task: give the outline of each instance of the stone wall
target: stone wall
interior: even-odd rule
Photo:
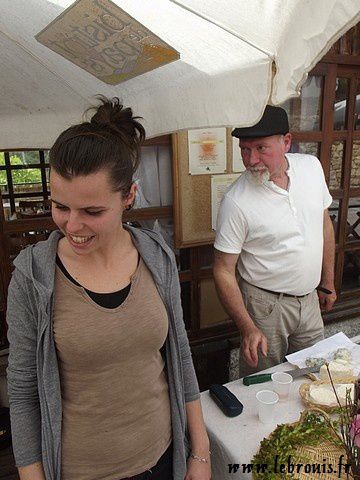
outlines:
[[[332,189],[340,188],[341,184],[342,165],[343,159],[344,150],[344,146],[343,142],[335,142],[332,147],[331,154],[330,182],[329,185],[331,190]],[[351,187],[360,187],[360,142],[355,142],[354,140],[353,147],[352,157],[351,176]]]

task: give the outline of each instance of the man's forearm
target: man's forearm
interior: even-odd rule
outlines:
[[[242,355],[246,363],[252,367],[258,366],[259,350],[265,357],[268,351],[267,340],[261,330],[257,327],[246,309],[241,291],[236,278],[236,265],[238,258],[238,254],[228,254],[220,252],[215,249],[215,258],[213,271],[216,288],[221,302],[231,319],[233,319],[240,331],[242,339],[241,342]]]
[[[323,257],[321,277],[321,286],[328,288],[330,290],[334,290],[334,277],[335,255],[335,238],[333,226],[330,218],[327,213],[325,213],[324,220],[324,234]]]
[[[219,298],[225,310],[231,319],[235,322],[241,332],[242,331],[254,327],[254,323],[246,309],[243,299],[243,297],[234,273],[233,275],[225,271],[214,267],[214,279]]]

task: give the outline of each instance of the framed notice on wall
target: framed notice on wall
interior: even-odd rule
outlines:
[[[174,220],[174,242],[176,248],[183,248],[211,244],[213,243],[215,238],[214,231],[212,227],[213,223],[211,181],[212,173],[192,174],[190,164],[189,139],[194,138],[191,132],[182,131],[173,135],[173,164],[174,198],[173,210]],[[224,171],[229,174],[232,173],[232,138],[230,129],[209,129],[212,130],[225,130],[224,156],[225,162],[221,167],[220,175],[213,176],[224,177]],[[221,149],[224,144],[220,143]],[[217,138],[222,138],[222,134]]]
[[[227,159],[226,154],[226,128],[212,128],[210,129],[204,129],[188,130],[188,137],[189,171],[190,175],[200,175],[226,172],[226,163]]]
[[[234,174],[214,175],[211,178],[211,202],[212,224],[212,229],[216,231],[216,224],[217,216],[221,201],[225,193],[235,181],[239,178],[240,174],[238,173]]]

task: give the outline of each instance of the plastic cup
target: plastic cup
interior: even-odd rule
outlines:
[[[256,397],[258,405],[258,413],[260,421],[265,424],[274,422],[274,418],[275,406],[279,401],[279,397],[277,393],[273,391],[269,390],[262,390],[256,393]]]
[[[290,374],[283,372],[276,372],[271,375],[271,377],[273,384],[274,391],[279,395],[279,399],[280,401],[284,401],[288,399],[290,390],[291,383],[293,382],[293,378]]]

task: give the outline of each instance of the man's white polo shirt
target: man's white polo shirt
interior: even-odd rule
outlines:
[[[323,222],[324,210],[330,206],[332,199],[327,187],[320,162],[315,156],[301,154],[287,154],[289,185],[287,192],[270,181],[260,185],[255,182],[250,172],[245,171],[224,196],[218,215],[215,248],[226,253],[239,254],[238,269],[241,276],[249,283],[264,289],[296,295],[303,295],[312,292],[320,282],[323,250]]]

